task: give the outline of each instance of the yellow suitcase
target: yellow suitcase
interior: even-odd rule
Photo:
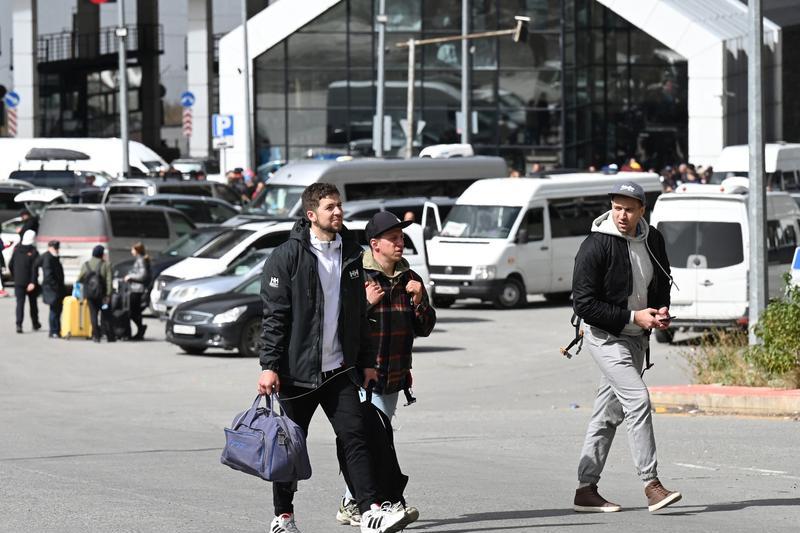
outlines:
[[[63,306],[61,318],[61,329],[60,333],[62,338],[82,337],[87,338],[91,338],[92,334],[92,329],[88,301],[84,300],[80,300],[72,296],[66,296],[63,301]]]

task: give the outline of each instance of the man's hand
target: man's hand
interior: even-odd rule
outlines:
[[[422,302],[423,288],[421,282],[414,280],[410,280],[407,284],[405,289],[408,294],[412,295],[413,299],[415,305],[420,305]]]
[[[648,308],[634,312],[634,323],[644,329],[667,329],[669,323],[663,323],[658,320],[660,313],[661,309]]]
[[[670,316],[668,307],[662,307],[658,309],[656,317],[659,321],[659,323],[664,327],[659,329],[667,329],[670,324],[670,320],[664,321],[660,320]]]
[[[34,291],[35,289],[35,284],[33,283],[29,283],[26,288],[26,292],[30,293]]]
[[[365,282],[366,296],[369,304],[372,306],[376,305],[384,296],[384,292],[382,288],[378,282],[374,280],[369,280]]]
[[[263,370],[259,378],[258,384],[257,386],[258,394],[263,395],[268,395],[273,393],[279,393],[280,389],[280,380],[278,374],[271,370]]]
[[[364,375],[364,379],[363,388],[367,389],[371,380],[377,384],[378,380],[378,374],[377,369],[373,368],[365,368],[363,371]]]

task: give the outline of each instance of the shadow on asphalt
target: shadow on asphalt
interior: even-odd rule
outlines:
[[[226,358],[224,359],[239,358],[246,359],[250,357],[242,356],[237,350],[229,351],[223,351],[205,352],[201,354],[190,354],[179,350],[175,352],[176,355],[181,356],[193,357],[210,358]]]
[[[418,346],[413,348],[413,353],[432,353],[443,352],[464,351],[465,348],[461,347],[432,346]]]
[[[436,324],[449,323],[474,323],[489,322],[493,322],[493,320],[483,318],[471,317],[465,317],[449,316],[447,317],[437,317]]]
[[[573,509],[562,508],[560,509],[524,510],[516,511],[508,511],[481,513],[463,515],[456,518],[437,520],[422,520],[415,522],[414,530],[422,530],[461,524],[470,524],[484,522],[518,520],[526,520],[567,516],[575,516]],[[584,526],[599,525],[594,522],[576,523],[534,524],[521,524],[517,526],[505,525],[501,527],[489,525],[485,527],[471,527],[463,529],[447,529],[451,533],[465,533],[487,531],[500,531],[525,530],[539,528],[550,528],[554,529],[575,526]]]
[[[572,305],[568,302],[552,302],[544,300],[545,301],[540,301],[528,302],[515,310],[526,309],[540,309],[559,308],[572,309]],[[464,309],[467,310],[496,310],[500,312],[506,311],[502,309],[496,309],[492,303],[488,302],[468,302],[454,305],[451,309],[456,310]]]
[[[694,506],[672,506],[667,508],[678,512],[659,512],[658,515],[687,516],[707,513],[712,512],[725,512],[741,510],[751,507],[779,507],[783,506],[790,507],[795,507],[800,505],[800,498],[788,498],[782,499],[772,498],[774,499],[752,500],[743,501]],[[679,511],[681,508],[686,510]]]

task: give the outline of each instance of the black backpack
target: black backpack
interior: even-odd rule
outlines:
[[[98,266],[98,270],[91,270],[90,268],[84,276],[84,297],[88,300],[95,302],[102,300],[105,295],[105,283],[99,271],[101,263]]]

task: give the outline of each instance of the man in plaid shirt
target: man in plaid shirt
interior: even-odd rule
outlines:
[[[365,283],[371,339],[376,352],[376,363],[378,378],[372,397],[372,403],[391,419],[395,412],[400,391],[410,389],[412,382],[412,350],[414,337],[427,337],[434,328],[436,320],[435,310],[431,306],[420,276],[412,270],[403,255],[404,247],[404,228],[410,225],[412,221],[401,221],[391,212],[377,212],[364,229],[371,249],[363,254],[363,266],[367,279]],[[348,490],[341,503],[337,518],[340,523],[353,525],[359,522],[358,507]]]

